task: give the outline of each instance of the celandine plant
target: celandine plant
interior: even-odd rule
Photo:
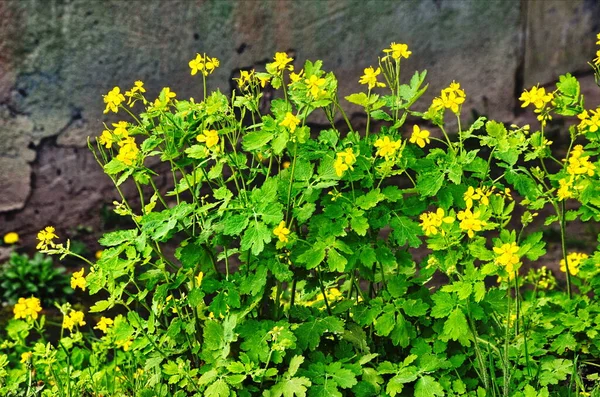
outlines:
[[[567,221],[598,221],[600,205],[596,157],[599,151],[600,110],[585,109],[577,78],[563,75],[552,92],[535,86],[521,95],[522,106],[535,108],[540,128],[509,126],[481,117],[465,128],[461,112],[467,94],[457,81],[442,90],[424,114],[411,109],[426,90],[425,72],[415,72],[407,82],[400,75],[402,60],[412,56],[406,44],[392,43],[376,66],[366,68],[359,82],[365,89],[345,99],[364,108],[367,117],[365,130],[355,130],[342,110],[335,74],[322,70],[322,61],[308,62],[298,71],[287,54],[278,52],[265,71],[242,71],[237,81],[240,90],[230,98],[217,91],[208,94],[205,83],[220,62],[202,53],[190,62],[191,74],[202,77],[203,100],[180,100],[166,87],[153,102],[146,98],[142,81],[123,94],[117,86],[104,97],[107,112],[125,113],[127,119],[106,128],[91,149],[122,197],[114,212],[133,221],[135,227],[105,234],[99,241],[105,248],[100,258],[72,276],[71,285],[102,296],[86,313],[67,304],[59,307],[63,316],[60,339],[46,339],[47,322],[35,297],[24,298],[16,306],[2,346],[2,392],[15,395],[172,396],[503,396],[598,395],[599,324],[600,252],[572,252],[565,242]],[[529,226],[544,207],[552,212],[544,221],[560,228],[566,283],[558,283],[547,268],[520,272],[523,261],[537,261],[545,252],[544,235]],[[578,117],[565,154],[556,158],[544,133],[551,116]],[[38,235],[43,252],[64,256],[74,254],[49,226]],[[168,164],[174,187],[167,193],[157,190],[150,157]],[[305,122],[313,112],[324,112],[332,127],[312,132]],[[135,209],[120,191],[125,180],[137,185],[141,207]],[[267,83],[280,92],[266,115],[259,112]],[[341,134],[333,122],[342,117],[349,132]],[[456,119],[457,131],[446,131],[446,119]],[[143,107],[141,114],[130,110],[137,104]]]

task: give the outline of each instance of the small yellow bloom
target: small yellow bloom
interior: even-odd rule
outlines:
[[[352,148],[346,148],[345,150],[336,154],[336,160],[334,164],[335,171],[337,176],[340,177],[343,175],[343,172],[349,169],[353,170],[353,165],[356,161],[356,157],[354,153]]]
[[[16,320],[22,318],[27,320],[30,319],[36,320],[40,311],[42,310],[41,303],[39,299],[35,297],[29,298],[20,298],[13,309],[13,311]]]
[[[289,168],[291,164],[290,161],[285,161],[284,163],[283,161],[282,167],[283,169],[287,169]]]
[[[129,124],[128,123],[124,121],[119,121],[121,122],[111,124],[115,127],[113,131],[112,133],[116,137],[112,139],[114,139],[118,140],[125,139],[129,137],[128,129],[127,129]]]
[[[18,233],[14,232],[8,232],[10,233],[6,233],[3,238],[4,243],[8,245],[12,245],[18,243],[19,241],[19,237]]]
[[[292,113],[291,112],[287,112],[285,116],[283,121],[278,124],[281,126],[288,127],[289,129],[292,134],[295,130],[298,124],[300,124],[301,120]]]
[[[375,155],[387,158],[395,153],[401,146],[401,140],[393,141],[387,135],[382,138],[377,139],[374,145],[378,149]]]
[[[509,275],[510,280],[514,278],[514,273],[518,268],[517,266],[520,261],[518,254],[519,248],[516,243],[506,243],[499,247],[494,247],[493,250],[497,255],[495,260],[498,265],[504,266]]]
[[[279,71],[284,70],[287,66],[287,64],[293,61],[293,58],[289,57],[286,52],[277,52],[274,57],[274,62],[270,64],[274,68]]]
[[[300,81],[303,76],[304,72],[304,70],[302,70],[298,73],[292,72],[290,75],[290,77],[291,83],[295,83],[299,81]]]
[[[199,274],[195,277],[196,283],[196,287],[200,287],[201,286],[204,275],[204,273],[203,272],[199,272]]]
[[[252,79],[254,75],[254,70],[249,70],[251,71],[245,70],[241,70],[240,73],[240,77],[235,79],[238,83],[239,88],[242,89],[244,88],[251,83]]]
[[[103,95],[104,103],[106,103],[106,107],[104,111],[105,114],[109,112],[109,110],[117,113],[118,107],[121,103],[125,101],[125,97],[120,92],[120,87],[115,87],[104,96]]]
[[[129,351],[130,348],[133,342],[131,339],[126,339],[128,340],[119,340],[114,343],[118,346],[116,347],[122,347],[124,351]]]
[[[257,80],[258,79],[261,86],[261,88],[265,88],[266,84],[269,82],[271,77],[269,76],[257,76]]]
[[[479,219],[481,215],[479,209],[473,213],[469,207],[467,210],[461,211],[457,214],[457,218],[461,221],[459,225],[462,230],[467,231],[468,237],[473,238],[476,232],[481,230],[487,224],[484,220]]]
[[[339,157],[338,157],[334,163],[334,167],[336,174],[338,177],[342,177],[344,171],[348,170],[349,166],[344,162],[343,158]]]
[[[412,143],[416,143],[419,147],[423,148],[425,145],[430,143],[430,132],[427,130],[421,130],[419,126],[414,124],[413,128],[413,132],[409,141]]]
[[[111,145],[116,142],[114,139],[113,134],[108,130],[104,130],[98,139],[99,143],[109,149],[113,146]]]
[[[139,153],[139,149],[133,137],[128,137],[118,143],[120,147],[118,155],[116,157],[117,159],[127,165],[132,165],[137,160]]]
[[[51,226],[47,226],[44,230],[42,230],[37,234],[37,238],[39,242],[36,247],[39,251],[40,249],[44,250],[48,249],[48,245],[53,248],[55,245],[52,240],[59,237],[55,233],[55,228]]]
[[[316,99],[322,91],[323,92],[324,92],[321,88],[325,83],[326,82],[324,78],[319,78],[315,75],[312,75],[309,79],[305,79],[305,83],[307,84],[309,91],[312,97]]]
[[[33,354],[31,353],[33,352],[26,352],[21,354],[21,358],[20,362],[24,364],[28,363],[31,359]]]
[[[87,323],[84,320],[84,313],[80,311],[72,310],[70,314],[63,317],[63,328],[68,329],[72,331],[75,326],[83,326]]]
[[[588,258],[588,255],[584,253],[579,253],[575,252],[567,255],[567,259],[569,267],[569,273],[575,277],[579,272],[579,268],[581,264],[584,260]],[[564,258],[560,262],[560,270],[566,274],[567,268]]]
[[[107,333],[109,328],[111,328],[114,323],[112,319],[104,317],[101,317],[94,329],[98,329],[105,333]]]
[[[573,181],[569,179],[564,178],[560,180],[559,181],[559,188],[557,191],[557,196],[560,201],[575,197],[574,196],[574,195],[572,183]]]
[[[104,250],[99,250],[95,252],[95,257],[96,259],[100,259],[102,257],[103,251]]]
[[[385,84],[377,81],[377,76],[381,73],[381,69],[379,66],[376,70],[372,67],[364,68],[364,75],[360,77],[359,82],[361,84],[368,85],[369,91],[375,87],[385,87]]]
[[[520,107],[526,107],[530,104],[534,105],[537,110],[541,109],[554,98],[552,93],[545,94],[545,88],[539,88],[539,86],[534,86],[529,91],[525,90],[518,99],[524,103]]]
[[[288,243],[287,242],[289,241],[288,236],[290,234],[290,230],[286,227],[285,221],[281,221],[279,225],[275,228],[273,232],[279,239],[279,241]]]
[[[399,43],[392,42],[390,47],[383,50],[388,55],[383,58],[384,60],[391,55],[392,59],[398,60],[402,58],[409,58],[412,52],[408,50],[408,45]]]
[[[191,74],[192,76],[197,75],[198,71],[202,72],[204,70],[205,66],[203,57],[199,54],[197,54],[196,58],[195,58],[188,63],[189,66],[191,70]]]
[[[207,148],[211,148],[215,146],[219,141],[219,136],[217,131],[215,130],[205,130],[202,132],[204,133],[197,136],[196,139],[198,142],[205,143]]]
[[[86,285],[86,280],[84,276],[84,268],[83,268],[78,272],[76,272],[72,273],[72,276],[70,282],[71,286],[74,290],[78,287],[85,291]]]
[[[441,228],[443,223],[450,224],[454,222],[455,218],[451,216],[445,216],[445,212],[442,208],[438,208],[435,212],[430,212],[424,213],[420,215],[421,225],[424,232],[427,236],[431,235],[435,235],[438,233],[438,229],[441,230],[441,234],[445,236],[445,232]]]

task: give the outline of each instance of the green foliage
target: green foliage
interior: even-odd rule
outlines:
[[[68,304],[57,306],[64,317],[59,337],[47,341],[34,335],[57,330],[33,304],[15,306],[0,353],[0,392],[7,394],[27,390],[24,395],[249,396],[285,397],[324,396],[475,396],[562,396],[599,392],[595,364],[600,356],[599,330],[600,250],[573,253],[566,243],[566,223],[600,219],[600,204],[597,199],[600,109],[585,111],[577,78],[563,75],[552,93],[535,86],[519,99],[538,114],[539,128],[511,126],[481,117],[463,128],[466,92],[455,81],[442,91],[423,114],[411,109],[427,89],[426,72],[415,72],[407,85],[399,78],[401,59],[411,56],[405,44],[392,44],[376,68],[368,67],[359,81],[365,89],[344,99],[365,109],[367,124],[358,131],[348,122],[346,135],[335,128],[338,120],[348,121],[338,97],[336,76],[323,70],[322,61],[309,62],[292,74],[291,57],[279,52],[264,72],[243,71],[237,80],[239,91],[230,99],[219,92],[207,93],[206,81],[219,62],[203,53],[190,62],[193,75],[202,75],[203,100],[180,100],[166,87],[154,101],[147,99],[139,82],[122,96],[117,88],[105,95],[106,111],[123,112],[137,103],[144,108],[131,121],[112,124],[89,149],[117,187],[128,181],[138,188],[140,207],[135,207],[122,196],[113,211],[131,226],[104,235],[99,242],[106,248],[84,276],[72,277],[97,299],[85,315]],[[560,230],[566,283],[559,283],[546,267],[524,272],[521,265],[545,258],[547,242],[540,224],[555,225]],[[554,157],[544,130],[552,115],[578,118],[564,162]],[[39,240],[44,253],[86,260],[46,228]],[[324,114],[332,127],[316,133],[305,122],[316,112]],[[165,193],[156,188],[157,170],[168,168],[174,189]],[[265,110],[264,85],[283,91]],[[544,207],[553,212],[544,219],[535,219]],[[456,118],[457,130],[449,130],[447,118]],[[404,125],[418,117],[418,124]]]

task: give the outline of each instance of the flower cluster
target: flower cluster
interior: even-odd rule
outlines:
[[[199,134],[196,138],[197,141],[201,143],[205,143],[206,147],[210,149],[211,148],[217,145],[219,141],[219,136],[217,131],[215,130],[207,130],[205,129],[202,134]]]
[[[287,53],[283,52],[277,52],[274,57],[274,62],[267,64],[266,68],[268,72],[272,74],[276,74],[284,69],[293,70],[293,66],[288,64],[292,62],[293,58],[289,57]]]
[[[474,188],[470,185],[467,190],[464,194],[463,197],[465,201],[467,209],[472,208],[474,202],[477,201],[484,205],[489,205],[489,196],[493,193],[493,188],[484,187],[482,188]]]
[[[125,92],[125,96],[129,98],[127,103],[129,106],[133,106],[133,105],[138,98],[141,99],[145,101],[144,98],[142,94],[146,92],[146,89],[144,88],[144,84],[143,82],[138,80],[134,82],[134,85],[131,90]]]
[[[29,298],[20,298],[13,308],[13,312],[16,320],[22,318],[27,320],[29,319],[36,320],[40,311],[42,310],[41,303],[39,299],[35,297]]]
[[[54,248],[55,246],[53,240],[59,237],[55,233],[55,228],[51,226],[47,226],[37,234],[37,238],[39,242],[36,247],[36,249],[40,250],[45,250],[49,247]]]
[[[94,329],[97,329],[103,332],[103,333],[107,333],[109,328],[113,327],[114,322],[111,318],[101,317]]]
[[[290,128],[289,129],[292,134],[300,123],[302,121],[292,113],[291,112],[287,112],[284,118],[279,124],[281,126]]]
[[[584,156],[583,145],[576,145],[572,150],[568,159],[566,169],[568,176],[559,180],[559,186],[557,193],[559,200],[563,200],[575,197],[575,193],[583,188],[581,183],[585,176],[594,176],[596,168],[594,164],[589,161],[590,156]]]
[[[518,254],[519,249],[518,245],[514,242],[511,243],[506,243],[499,247],[494,247],[493,250],[496,254],[495,262],[499,265],[503,266],[509,275],[509,279],[514,279],[514,272],[518,269],[518,265],[520,261]]]
[[[188,64],[191,70],[191,76],[195,75],[200,71],[204,76],[208,76],[209,74],[213,73],[216,68],[220,66],[220,61],[216,58],[212,58],[203,54],[204,55],[197,54],[196,58],[192,59]]]
[[[326,80],[324,78],[320,78],[315,75],[311,76],[303,82],[307,85],[308,91],[313,98],[316,99],[320,96],[326,93],[321,87],[325,84]],[[293,82],[295,77],[290,76]]]
[[[71,332],[75,326],[83,326],[87,323],[84,320],[84,313],[80,311],[75,310],[71,310],[70,314],[64,316],[63,321],[62,327],[65,329],[69,329]]]
[[[434,110],[439,111],[443,109],[450,109],[454,114],[459,114],[461,106],[466,100],[466,95],[463,89],[460,88],[460,84],[454,81],[447,87],[441,90],[441,95],[433,99],[432,106]]]
[[[385,87],[385,83],[379,82],[377,81],[377,77],[381,72],[381,68],[379,67],[376,69],[370,66],[370,67],[364,69],[364,75],[359,78],[359,83],[364,85],[368,85],[368,89],[370,90],[376,87]]]
[[[341,177],[345,171],[349,169],[353,170],[353,165],[356,161],[356,157],[354,153],[352,148],[348,148],[343,151],[336,153],[336,160],[334,164],[335,171],[337,176]]]
[[[581,264],[584,260],[588,258],[588,255],[584,253],[579,253],[575,252],[567,255],[567,259],[569,271],[570,275],[576,276],[579,272],[579,268]],[[565,273],[567,272],[567,264],[564,258],[560,262],[560,270]]]
[[[116,113],[118,112],[118,108],[121,103],[125,101],[125,97],[121,93],[119,87],[115,87],[104,96],[103,95],[104,102],[106,105],[104,112],[105,114],[111,111]]]
[[[445,216],[445,212],[442,208],[438,208],[435,212],[430,212],[424,213],[420,215],[421,225],[424,232],[427,236],[432,235],[436,235],[440,230],[441,235],[445,235],[445,231],[441,229],[443,224],[443,223],[450,224],[454,222],[455,218],[451,216]]]
[[[544,126],[548,120],[552,118],[546,106],[549,103],[554,99],[554,93],[546,93],[545,88],[539,88],[539,84],[538,86],[532,87],[529,91],[525,90],[518,99],[524,103],[520,106],[524,108],[532,104],[535,106],[534,112],[538,114],[537,118]]]
[[[457,214],[457,218],[461,221],[459,225],[462,230],[466,231],[469,237],[473,238],[476,232],[483,230],[483,227],[487,225],[487,221],[480,219],[482,215],[480,210],[476,210],[473,213],[470,208],[465,209],[467,210],[461,211]]]
[[[595,110],[585,110],[578,115],[577,117],[581,120],[577,127],[578,131],[582,133],[588,132],[595,133],[600,129],[600,108]]]
[[[408,50],[408,45],[406,44],[392,42],[390,48],[383,49],[383,52],[387,54],[382,60],[385,60],[391,57],[395,60],[399,60],[402,58],[408,59],[412,53],[412,52]]]
[[[70,282],[71,288],[75,289],[79,287],[80,288],[84,291],[85,291],[87,285],[86,280],[84,276],[84,270],[83,267],[80,271],[72,273],[72,274]]]
[[[378,149],[376,153],[377,156],[385,157],[386,159],[391,156],[394,155],[397,150],[401,148],[402,144],[400,140],[392,141],[389,136],[385,136],[382,138],[380,138],[375,141],[374,146]]]

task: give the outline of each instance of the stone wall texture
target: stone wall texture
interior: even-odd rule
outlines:
[[[235,70],[267,62],[276,51],[294,50],[300,65],[305,59],[323,59],[325,69],[335,71],[340,83],[341,97],[357,90],[363,68],[376,63],[379,52],[393,41],[408,43],[414,55],[402,65],[405,71],[428,69],[429,100],[453,79],[460,82],[468,94],[467,108],[506,121],[513,119],[517,94],[526,85],[551,83],[560,73],[587,71],[586,62],[595,55],[595,33],[600,27],[600,4],[594,0],[413,0],[393,1],[371,0],[171,0],[167,1],[117,0],[0,0],[0,234],[14,230],[33,241],[36,231],[50,223],[64,229],[83,225],[97,227],[101,205],[113,202],[116,193],[86,148],[87,137],[99,135],[105,122],[115,122],[114,116],[103,115],[102,95],[117,85],[127,89],[137,79],[145,81],[150,98],[167,85],[182,99],[198,95],[201,82],[189,75],[188,61],[201,51],[221,59],[221,66],[211,78],[212,87],[229,93],[229,79]]]

